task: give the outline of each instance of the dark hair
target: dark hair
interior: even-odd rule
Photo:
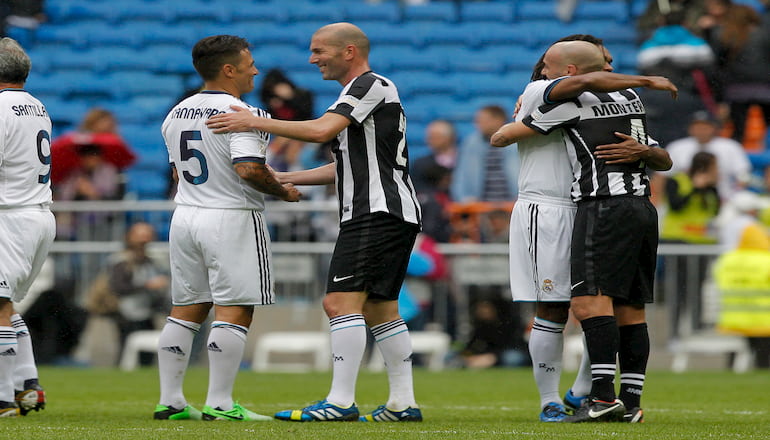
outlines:
[[[604,44],[602,39],[589,34],[573,34],[568,36],[567,36],[560,39],[551,44],[552,45],[560,42],[571,41],[586,41],[596,45],[602,47]],[[543,53],[533,68],[533,71],[531,77],[531,81],[546,79],[544,75],[541,72],[544,66],[544,59],[545,53]]]
[[[693,156],[689,172],[689,175],[692,176],[699,172],[706,172],[716,163],[717,159],[715,155],[711,153],[707,152],[698,152]]]
[[[222,66],[226,64],[237,64],[241,51],[250,47],[248,41],[240,37],[229,35],[216,35],[208,37],[202,39],[196,43],[192,50],[192,58],[194,67],[204,81],[212,80],[216,78]]]

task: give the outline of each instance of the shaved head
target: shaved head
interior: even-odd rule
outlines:
[[[342,22],[327,25],[320,28],[315,32],[314,37],[319,36],[323,36],[329,44],[342,48],[348,45],[353,45],[358,49],[362,57],[367,58],[369,53],[370,47],[369,39],[360,28],[350,23]]]
[[[579,69],[580,73],[584,73],[603,70],[605,62],[604,54],[601,49],[596,45],[586,41],[566,41],[562,42],[558,42],[551,46],[547,51],[553,53],[563,66],[573,64]]]

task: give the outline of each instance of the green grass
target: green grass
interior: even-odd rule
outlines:
[[[770,372],[755,372],[739,375],[728,372],[692,372],[681,374],[659,371],[649,372],[643,400],[646,423],[639,425],[615,424],[545,424],[537,421],[538,396],[529,369],[501,369],[478,371],[455,370],[438,373],[417,370],[415,374],[416,392],[426,420],[422,423],[294,423],[278,421],[259,423],[152,421],[152,412],[157,401],[157,371],[151,368],[127,373],[116,370],[43,368],[40,372],[41,382],[47,389],[48,408],[17,419],[0,419],[0,440],[90,439],[200,439],[215,440],[238,439],[389,439],[525,439],[657,439],[770,439]],[[242,371],[238,378],[235,397],[247,408],[265,414],[271,414],[278,410],[299,408],[326,395],[331,373],[269,374]],[[387,399],[386,375],[363,372],[358,381],[358,404],[361,411],[370,411]],[[205,399],[207,371],[196,367],[188,372],[186,394],[190,403],[201,407]],[[573,376],[567,374],[563,381],[565,388]]]

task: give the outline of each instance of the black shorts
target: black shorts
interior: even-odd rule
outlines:
[[[370,298],[389,300],[397,300],[406,272],[411,252],[419,229],[417,225],[405,222],[391,215],[376,213],[342,223],[331,260],[327,282],[327,292],[366,292]]]
[[[622,304],[640,305],[653,302],[653,286],[657,255],[658,237],[658,218],[655,208],[646,197],[616,196],[607,198],[585,200],[578,203],[572,239],[571,260],[571,272],[572,296],[596,295],[600,292],[604,295],[613,297],[615,303]]]

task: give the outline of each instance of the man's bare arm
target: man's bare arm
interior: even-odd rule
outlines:
[[[612,92],[630,88],[643,87],[655,90],[669,91],[675,100],[679,89],[669,80],[661,76],[646,76],[622,74],[600,71],[566,77],[561,80],[550,90],[547,98],[551,101],[561,101],[575,98],[585,91],[606,92]]]
[[[296,185],[321,185],[334,184],[336,176],[335,164],[333,162],[313,169],[285,172],[276,172],[275,174],[278,180],[282,183],[290,183]]]
[[[210,118],[206,122],[207,126],[215,133],[242,132],[257,130],[267,132],[279,136],[315,143],[322,143],[331,140],[346,127],[350,124],[350,120],[344,116],[334,113],[326,113],[318,119],[302,121],[290,121],[259,117],[255,116],[247,109],[232,105],[231,108],[237,111],[230,113],[221,113]]]
[[[496,132],[491,137],[490,144],[495,147],[504,147],[520,140],[539,134],[538,132],[522,123],[521,121],[514,121],[516,122],[511,122],[504,125]]]
[[[285,201],[294,202],[299,201],[302,194],[291,183],[282,184],[278,181],[271,170],[267,165],[254,162],[240,162],[233,165],[236,173],[258,191],[275,196]]]
[[[638,142],[635,138],[623,133],[615,132],[615,135],[624,140],[618,143],[597,146],[595,150],[595,157],[605,160],[607,164],[611,164],[632,163],[641,160],[650,168],[657,171],[664,171],[672,168],[672,161],[669,154],[665,149],[657,147],[652,147]]]

